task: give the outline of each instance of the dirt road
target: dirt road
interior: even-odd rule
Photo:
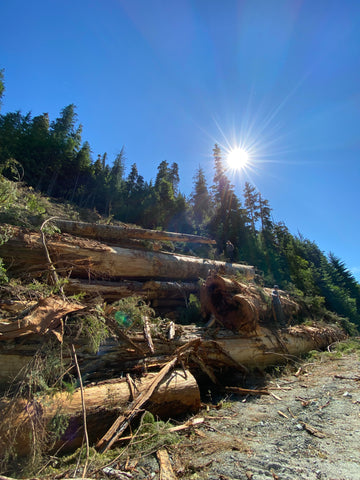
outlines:
[[[233,397],[219,409],[211,408],[205,415],[205,423],[189,435],[185,441],[169,450],[175,472],[179,478],[198,480],[205,479],[230,480],[234,479],[257,480],[275,479],[282,480],[311,480],[315,479],[338,480],[360,480],[360,363],[358,355],[352,354],[338,358],[334,355],[321,354],[320,359],[304,365],[297,375],[295,369],[290,373],[263,381],[272,395]],[[153,479],[157,477],[156,469],[152,474]]]

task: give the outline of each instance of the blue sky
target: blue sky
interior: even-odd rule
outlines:
[[[251,168],[233,174],[231,179],[240,196],[245,181],[251,181],[270,203],[275,221],[283,221],[294,235],[298,233],[316,242],[325,253],[331,251],[341,258],[360,281],[360,222],[358,194],[360,175],[360,2],[348,0],[84,0],[3,0],[0,12],[0,67],[5,69],[5,93],[1,113],[18,110],[35,115],[48,112],[53,121],[67,104],[74,103],[83,129],[83,140],[89,141],[95,158],[106,151],[111,162],[124,144],[127,158],[127,173],[134,162],[146,180],[155,178],[158,164],[163,160],[179,163],[182,193],[190,194],[196,169],[201,165],[211,185],[213,173],[212,151],[215,141],[226,149],[240,144],[250,152]]]

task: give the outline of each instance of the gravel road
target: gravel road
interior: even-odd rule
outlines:
[[[209,403],[198,416],[205,417],[204,423],[185,435],[181,443],[167,448],[176,478],[199,480],[205,479],[216,480],[266,480],[270,479],[287,480],[360,480],[360,363],[358,355],[352,354],[339,358],[334,354],[323,353],[315,360],[303,365],[300,371],[293,368],[278,376],[267,376],[246,386],[253,388],[267,388],[271,395],[241,396],[233,395],[215,407]],[[149,460],[147,478],[159,479],[159,467],[155,459]]]
[[[205,423],[192,434],[187,445],[179,447],[181,451],[173,451],[174,469],[180,478],[193,479],[216,479],[223,480],[242,479],[263,480],[271,478],[282,480],[310,480],[315,479],[342,480],[360,480],[360,362],[356,353],[338,358],[334,355],[321,354],[319,359],[302,367],[300,372],[294,371],[290,374],[264,379],[262,389],[266,385],[272,395],[240,397],[218,409],[210,409],[205,416]]]

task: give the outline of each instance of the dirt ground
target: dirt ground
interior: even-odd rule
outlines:
[[[315,360],[304,363],[300,371],[289,369],[281,375],[255,379],[247,388],[267,388],[271,395],[241,396],[233,395],[215,407],[209,403],[198,416],[205,417],[204,423],[185,435],[184,440],[178,445],[168,448],[174,472],[178,478],[198,480],[205,479],[231,480],[235,479],[256,480],[276,479],[281,480],[311,480],[315,479],[338,480],[360,480],[360,361],[357,353],[340,357],[323,353]],[[159,466],[155,458],[149,458],[142,470],[145,478],[159,479]]]

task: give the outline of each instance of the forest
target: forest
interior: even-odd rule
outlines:
[[[21,182],[46,196],[97,212],[111,221],[116,221],[148,228],[207,236],[216,240],[216,247],[202,246],[191,246],[191,254],[204,257],[248,264],[256,268],[264,286],[278,285],[292,294],[299,297],[315,311],[325,308],[348,320],[354,327],[360,327],[360,285],[341,259],[332,253],[325,254],[315,242],[307,239],[300,235],[294,236],[283,222],[273,222],[271,204],[254,186],[246,182],[240,198],[229,180],[221,150],[217,144],[213,149],[213,175],[212,184],[208,185],[203,168],[199,166],[194,175],[192,193],[187,197],[179,190],[180,177],[178,164],[164,160],[159,163],[154,180],[147,181],[138,170],[136,163],[132,163],[127,175],[125,147],[120,148],[114,160],[109,159],[107,153],[100,154],[94,160],[90,143],[82,140],[82,127],[78,120],[75,104],[71,104],[63,108],[56,120],[51,120],[47,113],[35,116],[30,113],[11,112],[0,115],[0,187],[4,178]],[[3,71],[0,71],[0,103],[5,90]]]

